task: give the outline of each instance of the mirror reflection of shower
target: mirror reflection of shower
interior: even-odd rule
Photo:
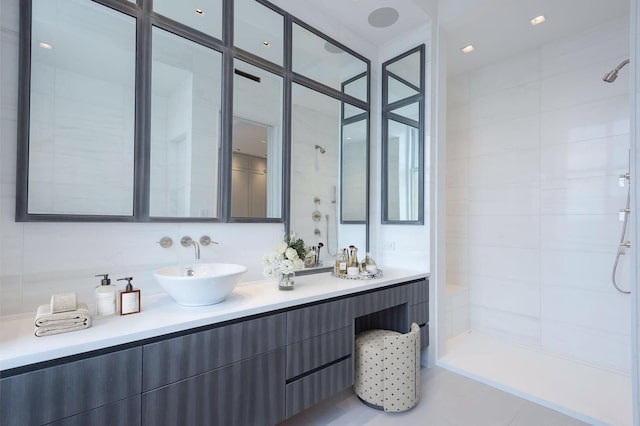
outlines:
[[[330,232],[331,226],[330,222],[331,222],[329,213],[325,215],[326,223],[326,231],[327,247],[327,251],[330,256],[336,256],[338,248],[337,233],[337,189],[336,185],[333,185],[331,195],[332,193],[332,198],[331,202],[333,210],[333,220],[334,226],[333,233]],[[333,236],[335,242],[335,246],[333,252],[332,250],[331,237]]]
[[[602,79],[603,81],[608,83],[612,83],[616,80],[618,76],[618,72],[626,65],[629,64],[630,60],[626,59],[620,63],[617,67],[609,71],[603,75]]]
[[[322,155],[326,153],[326,149],[316,143],[315,148],[316,153],[315,157],[315,161],[314,165],[315,167],[315,171],[318,172],[320,171],[319,158],[319,154]]]
[[[631,211],[630,208],[630,172],[627,172],[620,176],[619,177],[619,185],[622,187],[627,186],[627,194],[625,207],[619,210],[620,219],[623,223],[620,237],[611,275],[611,280],[614,287],[618,292],[625,294],[630,294],[630,290],[624,290],[617,281],[617,272],[621,256],[626,254],[626,249],[631,248],[631,242],[626,239],[626,232]],[[603,75],[602,80],[608,83],[612,83],[617,79],[619,71],[631,61],[626,59],[617,66]]]

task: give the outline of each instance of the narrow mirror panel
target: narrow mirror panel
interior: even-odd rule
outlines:
[[[368,159],[367,146],[367,140],[368,134],[367,129],[368,121],[366,118],[355,121],[343,121],[342,132],[341,171],[341,219],[343,223],[352,222],[365,223],[367,211],[366,205],[367,201],[367,163]]]
[[[282,144],[282,107],[283,81],[281,77],[244,62],[235,60],[235,70],[234,81],[232,179],[231,195],[232,217],[257,218],[282,218],[282,177],[283,173]]]
[[[389,221],[417,221],[419,212],[420,168],[419,130],[415,127],[389,119],[386,149],[387,168],[386,185],[387,185],[386,216]]]
[[[32,4],[31,79],[28,164],[28,214],[116,215],[131,216],[133,212],[134,134],[135,106],[135,19],[94,2],[77,0],[34,0]]]
[[[424,119],[424,45],[420,45],[384,63],[382,71],[383,83],[382,127],[383,131],[382,151],[382,223],[395,224],[424,224]]]
[[[221,53],[155,27],[153,31],[152,72],[150,211],[150,217],[204,217],[213,218],[218,216],[218,190],[220,153],[221,81]]]

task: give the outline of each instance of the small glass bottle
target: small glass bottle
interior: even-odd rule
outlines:
[[[377,273],[378,269],[376,264],[370,255],[370,252],[366,252],[365,258],[363,260],[361,264],[361,268],[362,272],[365,272],[372,275]]]
[[[96,317],[103,317],[115,315],[116,311],[116,303],[117,287],[111,284],[111,280],[109,279],[108,274],[100,274],[95,277],[103,277],[101,284],[96,287],[95,291],[95,295]]]
[[[357,248],[351,244],[349,247],[349,259],[347,269],[347,275],[358,275],[360,271],[360,267],[357,256]]]
[[[347,262],[346,249],[342,249],[342,251],[339,251],[336,259],[335,268],[334,270],[336,275],[343,275],[347,273]]]

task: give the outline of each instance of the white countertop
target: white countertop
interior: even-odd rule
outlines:
[[[279,291],[276,281],[257,281],[240,283],[226,300],[219,304],[201,307],[186,307],[179,305],[165,293],[147,297],[142,293],[141,312],[137,314],[94,319],[91,328],[78,331],[43,337],[34,337],[34,322],[35,314],[5,317],[0,318],[0,371],[36,363],[159,336],[166,334],[299,305],[421,278],[427,277],[429,273],[409,270],[397,270],[385,268],[383,278],[368,280],[351,280],[332,277],[330,272],[296,277],[294,291]]]

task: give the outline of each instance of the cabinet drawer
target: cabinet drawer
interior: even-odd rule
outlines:
[[[203,425],[245,426],[250,425],[274,425],[284,420],[284,395],[285,391],[284,368],[284,347],[185,380],[144,393],[142,397],[143,424],[148,426]]]
[[[135,426],[141,424],[141,395],[136,396],[113,403],[49,424],[48,426],[84,426],[88,425],[95,426]]]
[[[287,312],[287,344],[293,343],[351,325],[353,320],[351,305],[351,298],[346,298],[307,307]]]
[[[429,308],[428,302],[424,302],[417,304],[408,306],[408,312],[409,326],[414,322],[421,326],[429,322],[428,316]]]
[[[429,285],[428,279],[424,279],[419,281],[407,284],[409,295],[409,304],[415,304],[428,301]]]
[[[141,393],[141,383],[142,358],[140,347],[106,354],[5,378],[0,381],[0,424],[4,426],[17,425],[21,426],[45,424],[66,418]]]
[[[286,385],[286,417],[288,418],[348,387],[353,384],[353,360],[350,356],[349,358]]]
[[[287,379],[289,379],[314,369],[351,354],[353,346],[354,338],[353,326],[349,326],[344,328],[327,333],[287,346],[286,367]]]
[[[404,285],[360,295],[354,297],[354,316],[357,317],[363,316],[371,313],[380,311],[406,303],[409,300],[408,295],[408,287]]]
[[[146,391],[218,368],[285,345],[285,314],[278,314],[194,333],[146,345],[143,348],[143,390]]]

